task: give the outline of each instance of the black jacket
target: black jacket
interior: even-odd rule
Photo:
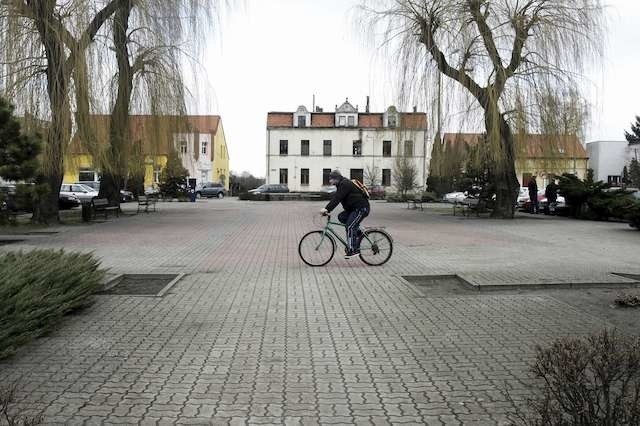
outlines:
[[[348,179],[342,177],[336,186],[337,189],[332,198],[325,208],[330,212],[341,202],[344,210],[351,211],[359,208],[370,207],[368,200],[356,186]]]
[[[535,180],[531,180],[528,185],[528,189],[530,196],[537,195],[538,189],[538,188],[537,184]]]
[[[552,182],[552,183],[548,184],[545,191],[545,195],[549,203],[550,202],[556,202],[557,200],[557,194],[558,188],[556,184]]]

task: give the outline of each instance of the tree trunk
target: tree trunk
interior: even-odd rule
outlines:
[[[514,137],[509,125],[504,118],[499,112],[497,105],[493,105],[485,110],[485,124],[488,138],[497,137],[500,139],[499,144],[499,149],[495,151],[498,158],[494,158],[492,174],[496,198],[492,217],[503,218],[513,218],[515,213],[515,207],[519,190],[519,185],[515,169],[515,160]]]
[[[42,157],[42,180],[49,188],[48,194],[39,198],[32,218],[34,222],[46,224],[59,221],[58,203],[59,193],[64,173],[64,166],[63,161],[65,144],[70,140],[71,132],[71,114],[68,96],[68,77],[64,44],[54,30],[52,25],[55,1],[48,1],[34,2],[32,9],[37,18],[35,22],[47,57],[47,90],[50,102],[51,114],[51,121],[48,131]]]
[[[112,205],[120,205],[120,190],[124,182],[127,171],[126,162],[128,145],[130,141],[129,124],[129,110],[133,84],[132,66],[129,61],[128,40],[127,35],[129,19],[133,4],[132,0],[122,1],[114,16],[113,38],[118,68],[118,89],[116,101],[111,114],[110,127],[110,143],[105,170],[100,188],[100,198],[107,198]]]

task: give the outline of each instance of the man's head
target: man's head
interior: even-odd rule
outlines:
[[[337,184],[340,180],[342,177],[341,173],[337,170],[333,170],[329,175],[329,183],[332,185],[337,185]]]

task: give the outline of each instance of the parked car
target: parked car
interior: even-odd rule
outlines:
[[[467,196],[468,195],[463,192],[452,192],[444,195],[443,200],[450,203],[463,202]]]
[[[517,205],[519,209],[522,209],[525,203],[529,201],[530,201],[529,196],[528,188],[526,187],[520,187],[519,192],[517,199]]]
[[[370,199],[377,200],[384,199],[386,194],[385,187],[380,185],[373,185],[368,188],[369,196],[370,194]]]
[[[60,190],[60,194],[72,195],[78,198],[81,203],[89,202],[98,196],[98,191],[91,187],[87,186],[83,184],[63,184]]]
[[[60,193],[59,196],[59,209],[64,210],[71,209],[80,205],[81,203],[78,197],[72,194]]]
[[[120,202],[124,203],[134,200],[134,194],[130,191],[121,188],[120,193]],[[99,192],[100,188],[100,181],[81,181],[75,183],[91,187],[96,191]]]
[[[335,193],[337,189],[335,185],[325,185],[320,188],[320,192],[331,194]]]
[[[224,198],[226,190],[225,190],[224,186],[220,183],[206,182],[208,183],[203,183],[196,186],[196,197],[200,198],[202,197],[207,198],[211,198],[215,197],[220,198]]]
[[[257,188],[247,191],[250,193],[258,194],[267,193],[288,193],[290,188],[285,184],[265,184]]]

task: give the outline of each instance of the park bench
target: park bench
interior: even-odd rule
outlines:
[[[407,209],[416,209],[417,211],[418,207],[421,211],[425,210],[423,208],[423,203],[429,202],[433,200],[433,198],[429,197],[425,197],[425,194],[423,194],[419,197],[418,197],[407,199]]]
[[[144,208],[144,212],[148,213],[150,207],[154,207],[153,208],[154,213],[156,210],[157,199],[155,197],[143,196],[138,196],[138,204],[137,213],[139,213],[142,207]]]
[[[93,218],[99,212],[104,212],[105,218],[106,220],[108,213],[114,211],[119,218],[119,210],[120,210],[119,206],[113,206],[109,205],[109,201],[104,198],[95,198],[91,201],[92,206]]]
[[[464,216],[468,216],[474,211],[479,218],[480,213],[485,213],[491,211],[492,209],[489,202],[486,199],[473,197],[466,197],[463,201],[459,202],[455,202],[453,208],[453,215],[455,216],[458,211]]]

